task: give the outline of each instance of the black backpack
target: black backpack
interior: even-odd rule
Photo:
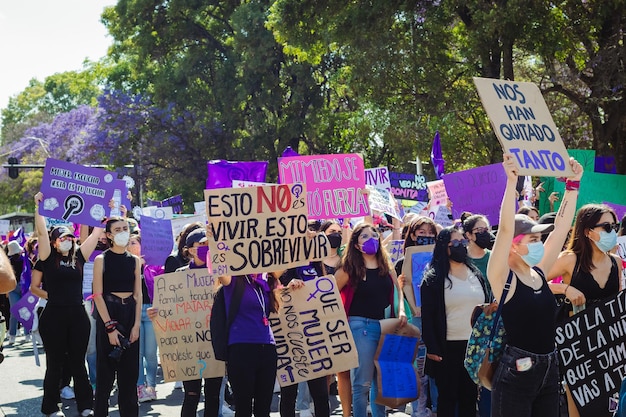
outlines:
[[[225,296],[223,286],[219,288],[215,296],[211,312],[210,323],[211,342],[214,350],[214,356],[217,360],[226,361],[228,348],[229,334],[230,328],[238,312],[246,285],[240,277],[233,277],[235,287],[228,314],[226,310]]]

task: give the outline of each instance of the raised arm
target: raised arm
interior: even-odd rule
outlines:
[[[96,227],[88,237],[82,243],[80,247],[82,254],[86,261],[88,261],[91,255],[95,249],[97,245],[99,239],[104,229],[100,227]]]
[[[44,217],[39,214],[38,208],[44,197],[42,193],[38,192],[34,197],[35,203],[35,211],[34,215],[35,219],[35,229],[37,233],[38,241],[38,251],[39,259],[43,261],[47,259],[51,255],[50,242],[48,232],[46,226]]]

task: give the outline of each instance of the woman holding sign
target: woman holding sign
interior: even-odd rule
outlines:
[[[500,213],[499,228],[487,269],[489,279],[494,294],[500,303],[504,303],[502,310],[502,318],[507,334],[507,344],[499,361],[492,383],[492,417],[552,417],[558,415],[559,397],[559,379],[558,360],[555,344],[556,327],[555,318],[556,306],[555,299],[548,285],[543,271],[551,268],[560,253],[574,216],[579,185],[583,170],[580,164],[570,157],[569,163],[575,175],[566,181],[566,190],[554,226],[544,245],[540,236],[552,229],[553,225],[541,225],[524,215],[515,215],[516,193],[518,170],[513,155],[505,153],[503,164],[507,180]],[[509,275],[511,282],[506,299],[501,299]]]
[[[31,291],[36,295],[48,301],[39,321],[39,329],[46,351],[46,374],[44,380],[44,392],[41,410],[43,414],[50,416],[65,416],[59,409],[60,397],[59,386],[62,376],[62,369],[67,357],[67,362],[74,381],[75,395],[80,416],[93,416],[93,394],[85,366],[85,357],[89,340],[90,322],[83,305],[83,266],[95,248],[102,229],[96,229],[78,248],[73,234],[67,227],[61,226],[54,228],[48,236],[44,220],[36,208],[35,213],[35,225],[38,235],[39,261],[31,282]],[[35,195],[35,205],[38,206],[43,199],[43,194],[40,192]],[[45,290],[41,289],[42,280],[45,280]]]
[[[368,392],[370,396],[370,400],[373,417],[385,417],[385,407],[375,403],[377,388],[374,360],[381,333],[380,320],[385,319],[385,309],[393,303],[394,286],[400,288],[404,285],[398,285],[396,274],[385,251],[381,246],[380,235],[371,224],[362,223],[353,230],[342,261],[335,274],[337,285],[340,290],[356,346],[359,360],[359,367],[351,370],[353,417],[367,417]],[[399,304],[399,315],[401,326],[405,325],[407,321],[403,303]]]

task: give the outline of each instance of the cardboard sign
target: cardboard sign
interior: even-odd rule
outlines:
[[[569,162],[569,156],[544,100],[541,92],[535,83],[509,81],[475,77],[474,81],[484,108],[488,115],[495,133],[505,152],[512,154],[519,169],[519,175],[527,175],[561,177],[569,177],[573,175]]]
[[[609,417],[614,415],[608,411],[609,398],[619,392],[621,383],[626,376],[626,330],[625,326],[626,310],[626,292],[622,291],[615,296],[594,304],[557,326],[556,339],[561,369],[581,417]]]
[[[171,221],[166,219],[154,219],[147,216],[142,216],[141,223],[141,245],[142,251],[146,264],[151,265],[164,265],[166,259],[172,251],[174,244]]]
[[[404,246],[405,240],[393,240],[386,245],[386,249],[389,255],[392,264],[395,264],[399,259],[403,257],[404,253]]]
[[[241,275],[249,273],[277,271],[308,264],[312,260],[320,260],[329,254],[330,244],[323,233],[311,238],[306,236],[308,228],[306,191],[304,184],[282,184],[259,187],[205,190],[206,210],[210,234],[209,242],[212,272],[216,275]]]
[[[206,268],[200,268],[165,274],[155,277],[153,306],[158,308],[158,315],[152,322],[155,332],[165,381],[184,381],[223,376],[225,375],[225,363],[214,358],[210,332],[210,318],[215,292],[215,283],[217,278],[209,274]]]
[[[412,401],[418,398],[418,376],[416,367],[414,362],[417,354],[419,338],[393,334],[385,334],[381,336],[375,359],[375,365],[378,372],[377,376],[378,388],[376,403],[386,405],[394,408]]]
[[[287,157],[278,159],[278,175],[281,183],[297,183],[306,184],[308,213],[310,219],[325,219],[361,217],[370,215],[368,200],[363,193],[365,186],[364,166],[362,157],[357,154],[340,154],[338,155],[320,155]]]
[[[391,186],[390,182],[389,171],[387,167],[379,167],[375,168],[365,169],[365,184],[372,187],[380,189],[390,190]]]
[[[39,213],[43,216],[91,226],[100,227],[102,219],[110,215],[111,211],[120,209],[109,209],[109,202],[113,200],[118,208],[121,203],[130,208],[130,202],[127,197],[126,181],[117,179],[115,173],[100,169],[88,167],[54,159],[48,158],[45,165],[41,187],[44,199],[39,206]]]
[[[427,194],[426,177],[422,175],[394,172],[390,172],[389,175],[390,184],[392,193],[396,199],[412,200],[417,201],[426,201],[428,198]]]
[[[333,276],[329,275],[305,282],[304,288],[293,290],[286,287],[276,291],[280,304],[279,313],[271,316],[269,320],[275,340],[278,357],[277,366],[277,376],[280,386],[286,386],[358,367],[358,356],[341,298]]]
[[[446,174],[443,179],[447,193],[453,204],[452,209],[454,218],[460,218],[462,211],[468,211],[477,214],[486,215],[491,225],[499,224],[499,212],[506,185],[506,175],[501,163],[491,165],[479,167],[463,171]]]
[[[433,255],[434,245],[423,245],[419,246],[413,246],[406,248],[402,272],[405,276],[406,282],[412,286],[415,298],[415,304],[417,307],[421,307],[421,297],[420,286],[422,282],[423,275],[431,261]]]

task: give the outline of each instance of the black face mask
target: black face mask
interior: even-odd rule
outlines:
[[[108,249],[109,247],[108,243],[104,243],[100,241],[97,242],[95,250],[102,251],[104,251]]]
[[[456,262],[461,263],[465,263],[467,258],[467,247],[463,245],[458,245],[460,246],[453,247],[455,246],[449,247],[450,253],[450,259]]]
[[[476,242],[475,240],[476,245],[483,249],[491,249],[495,240],[495,238],[490,232],[486,231],[484,232],[477,233],[475,234],[476,238]]]
[[[431,245],[435,244],[435,237],[425,236],[417,236],[415,240],[415,246]]]
[[[328,235],[327,235],[331,248],[339,248],[341,244],[342,240],[342,235],[339,233],[332,233]]]

